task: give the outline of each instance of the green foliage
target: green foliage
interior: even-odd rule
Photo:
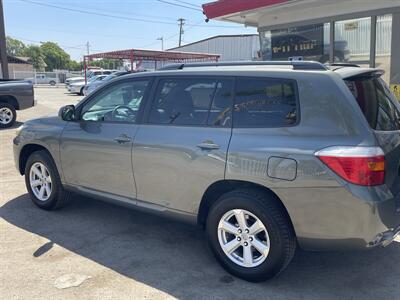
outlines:
[[[44,60],[44,56],[39,46],[31,45],[30,45],[24,49],[23,56],[25,56],[29,57],[29,62],[33,64],[34,68],[39,71],[44,71],[46,66],[46,64]]]
[[[10,38],[12,37],[7,36],[6,39],[6,49],[7,55],[14,56],[23,56],[24,50],[25,52],[26,47],[24,43],[16,39]]]
[[[105,69],[118,69],[118,68],[123,66],[123,61],[118,59],[103,59],[99,60],[92,61],[88,64],[91,66],[94,66],[99,67]]]
[[[81,62],[77,62],[73,60],[70,60],[68,66],[68,70],[73,71],[81,71],[84,67],[83,68],[83,63]]]
[[[47,71],[51,71],[55,69],[68,69],[69,64],[71,60],[69,54],[68,54],[60,47],[59,47],[57,43],[51,42],[44,42],[40,47],[42,52],[44,56],[44,60],[46,64],[46,69]]]
[[[76,71],[83,70],[84,67],[82,62],[78,62],[71,60],[69,55],[56,43],[52,42],[44,42],[41,46],[31,45],[26,46],[22,41],[8,37],[6,38],[7,46],[7,54],[14,56],[25,56],[29,57],[29,61],[33,64],[34,68],[39,71],[53,71],[54,69]],[[95,66],[106,69],[116,69],[123,66],[123,61],[116,59],[100,59],[102,60],[91,61],[89,65],[91,66]]]

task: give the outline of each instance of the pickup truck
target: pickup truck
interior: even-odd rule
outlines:
[[[56,85],[56,84],[58,81],[59,80],[55,77],[49,77],[45,74],[36,74],[34,78],[27,78],[24,80],[28,80],[34,83],[35,84],[48,84],[52,86]]]
[[[25,80],[0,80],[0,128],[7,128],[12,126],[15,122],[17,114],[16,115],[16,110],[23,110],[34,106],[34,91],[32,82]]]

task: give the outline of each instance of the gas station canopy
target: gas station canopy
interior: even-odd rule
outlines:
[[[392,13],[394,8],[400,9],[400,0],[361,0],[357,1],[341,0],[220,0],[203,5],[203,10],[208,19],[213,19],[238,23],[248,26],[259,27],[274,27],[286,24],[293,24],[297,22],[303,22],[312,21],[314,24],[319,18],[322,22],[324,18],[332,21],[349,18],[356,18],[369,15],[372,10],[376,16],[388,13]]]

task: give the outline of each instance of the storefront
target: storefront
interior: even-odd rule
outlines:
[[[261,45],[260,58],[264,60],[286,60],[291,58],[336,63],[344,62],[385,69],[384,79],[391,84],[392,89],[400,89],[400,43],[400,0],[392,0],[291,0],[221,0],[203,5],[203,9],[207,18],[239,23],[249,26],[257,27],[259,32]]]

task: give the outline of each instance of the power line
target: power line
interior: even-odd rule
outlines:
[[[204,11],[198,8],[194,8],[192,7],[179,4],[170,2],[163,0],[156,0],[156,1],[167,4],[174,6],[182,7],[185,8],[197,11],[203,12]]]
[[[200,8],[200,6],[195,4],[193,4],[189,2],[178,0],[174,0],[172,1],[177,2],[188,5],[198,8]]]
[[[151,23],[155,23],[171,25],[175,25],[175,23],[171,22],[161,21],[157,21],[130,17],[120,16],[109,14],[83,10],[79,9],[69,8],[61,6],[45,3],[41,3],[33,1],[27,0],[18,0],[23,2],[41,6],[56,8],[56,9],[70,11],[85,14],[94,15],[113,18],[116,19],[135,21],[142,22]]]
[[[123,20],[141,22],[154,24],[155,23],[167,25],[176,25],[176,23],[164,21],[152,20],[147,19],[135,18],[110,14],[91,11],[83,10],[81,9],[71,8],[50,4],[46,3],[42,3],[29,0],[17,0],[19,1],[31,4],[40,6],[49,7],[56,9],[74,12],[83,14],[100,16]],[[203,27],[212,28],[210,27],[219,28],[241,28],[238,26],[214,25],[203,25],[197,24],[196,27]],[[168,2],[161,0],[155,0],[157,1],[177,6],[181,6],[181,5]],[[201,11],[203,10],[198,9],[190,8],[196,10]],[[188,25],[192,25],[189,22]]]

